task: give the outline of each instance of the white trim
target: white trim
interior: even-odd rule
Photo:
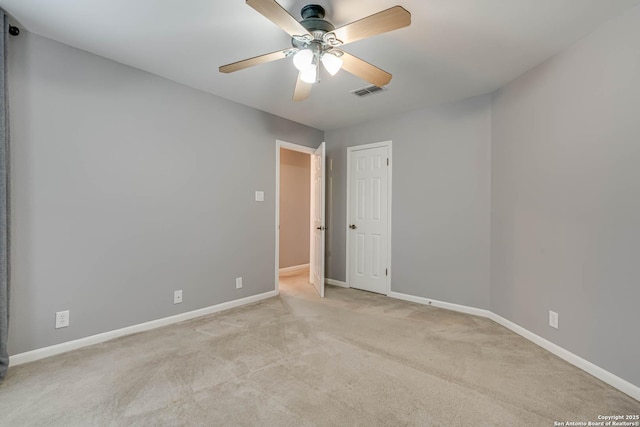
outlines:
[[[389,297],[420,304],[427,305],[450,310],[483,317],[490,317],[493,313],[487,310],[440,301],[428,298],[421,297],[395,292],[389,292]]]
[[[554,354],[564,360],[628,395],[635,399],[640,401],[640,387],[633,384],[598,366],[574,354],[560,346],[549,341],[506,319],[490,311],[490,319]]]
[[[279,140],[276,140],[276,160],[275,193],[275,267],[274,288],[276,293],[279,293],[279,235],[280,191],[280,149],[283,148],[311,155],[315,153],[315,149],[308,147],[283,141]]]
[[[369,149],[374,148],[378,148],[382,147],[391,146],[392,142],[391,140],[387,140],[389,141],[375,142],[377,143],[362,144],[360,145],[347,147],[348,150],[352,150],[353,151]]]
[[[640,400],[640,387],[633,384],[598,366],[574,354],[560,346],[549,341],[506,319],[488,310],[434,300],[432,299],[394,292],[390,292],[388,296],[394,298],[417,303],[451,310],[487,318],[497,323],[539,346],[606,383],[637,400]]]
[[[392,242],[392,169],[393,165],[392,152],[392,140],[355,146],[347,147],[347,175],[346,184],[347,188],[346,195],[347,206],[346,207],[346,221],[345,226],[348,228],[350,215],[350,186],[351,160],[351,152],[368,149],[384,147],[388,147],[389,165],[388,169],[387,194],[387,254],[388,274],[386,280],[386,295],[389,296],[391,292],[392,262],[391,254]],[[346,276],[345,278],[347,287],[350,287],[349,283],[350,269],[350,249],[348,229],[346,231]]]
[[[350,277],[350,238],[349,234],[350,216],[350,204],[351,196],[350,183],[351,161],[351,152],[349,148],[347,148],[347,162],[346,187],[346,191],[345,230],[345,241],[346,245],[345,250],[346,250],[345,271],[345,282],[349,287]]]
[[[306,270],[309,269],[310,265],[308,262],[307,264],[305,264],[294,266],[282,268],[279,269],[279,275],[292,275],[300,271]]]
[[[314,148],[309,147],[297,144],[287,142],[279,140],[276,140],[277,146],[278,149],[282,148],[290,150],[304,153],[309,154],[315,154],[316,149]]]
[[[123,328],[82,338],[10,356],[10,365],[15,366],[89,346],[117,338],[185,321],[252,303],[265,299],[277,296],[276,290],[263,293],[183,313]]]
[[[344,288],[349,288],[349,287],[346,282],[336,280],[327,278],[326,277],[325,282],[326,284]]]
[[[392,170],[393,166],[392,145],[392,141],[388,141],[388,145],[389,149],[388,153],[389,159],[387,183],[388,188],[387,199],[388,212],[387,213],[388,228],[387,243],[387,262],[388,266],[387,285],[387,296],[391,291],[392,263],[392,187]]]

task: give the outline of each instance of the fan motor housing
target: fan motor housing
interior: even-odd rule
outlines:
[[[325,10],[322,6],[315,4],[310,4],[305,6],[301,10],[301,15],[303,19],[300,24],[312,34],[315,39],[321,39],[325,33],[333,31],[335,28],[331,23],[323,19],[325,15]],[[298,47],[296,44],[294,41],[294,46]]]

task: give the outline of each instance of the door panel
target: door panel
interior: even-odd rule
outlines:
[[[388,160],[389,147],[385,146],[351,151],[351,164],[349,181],[350,191],[349,210],[350,214],[348,231],[349,245],[349,286],[377,293],[387,294],[388,250]]]
[[[324,257],[325,233],[325,143],[323,142],[311,157],[311,211],[312,215],[311,228],[311,242],[312,240],[310,259],[310,279],[320,296],[324,297],[324,280],[325,261]]]

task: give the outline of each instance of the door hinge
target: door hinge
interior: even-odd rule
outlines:
[[[389,268],[385,269],[385,276],[388,276],[388,269]]]
[[[389,166],[389,158],[387,158],[387,166]]]

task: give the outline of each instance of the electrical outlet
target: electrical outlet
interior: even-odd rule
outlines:
[[[550,326],[556,329],[559,329],[559,317],[558,313],[553,311],[549,311],[549,326]]]
[[[55,328],[57,329],[67,327],[69,326],[69,317],[70,313],[69,310],[65,310],[67,311],[56,312],[55,324]]]
[[[236,289],[238,289],[242,288],[243,284],[242,281],[242,277],[238,277],[237,279],[236,277]]]
[[[183,298],[182,294],[182,290],[177,290],[175,291],[174,292],[174,304],[182,303]]]

